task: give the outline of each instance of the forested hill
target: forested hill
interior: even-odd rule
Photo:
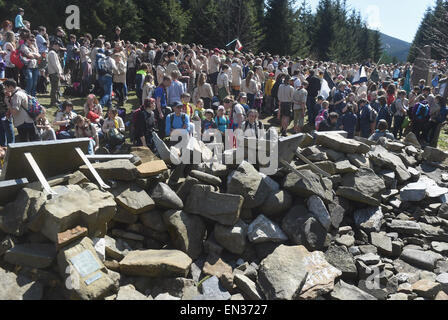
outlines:
[[[381,33],[381,40],[383,49],[387,54],[388,56],[397,58],[397,60],[402,62],[406,61],[408,56],[411,45],[411,44],[402,40],[389,36],[385,34]]]

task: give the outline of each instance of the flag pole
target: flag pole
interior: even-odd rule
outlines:
[[[237,38],[235,39],[226,45],[226,47],[230,46],[231,45],[239,39]]]

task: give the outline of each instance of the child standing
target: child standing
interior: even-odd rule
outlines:
[[[230,124],[230,120],[229,119],[225,114],[225,110],[224,106],[219,106],[218,108],[217,115],[214,119],[218,129],[220,130],[222,134],[225,134],[226,129],[227,129]]]
[[[354,138],[357,121],[358,117],[354,114],[353,109],[353,105],[348,103],[346,112],[342,117],[341,123],[342,125],[342,129],[348,133],[348,134],[347,138],[352,139]]]

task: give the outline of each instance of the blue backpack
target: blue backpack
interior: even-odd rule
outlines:
[[[107,58],[104,54],[98,53],[96,56],[96,69],[99,75],[102,76],[106,75],[107,74],[111,74],[110,70],[108,70],[107,63]]]
[[[416,112],[416,119],[419,120],[426,120],[429,115],[429,105],[427,104],[419,103],[419,105]]]

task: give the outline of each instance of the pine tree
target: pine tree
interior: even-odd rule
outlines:
[[[289,35],[292,29],[292,26],[290,22],[291,12],[290,0],[269,0],[267,3],[267,10],[265,18],[265,33],[266,37],[264,46],[267,51],[273,54],[285,55],[289,53],[290,45],[289,40],[290,36]]]
[[[191,18],[188,11],[183,10],[179,1],[177,0],[134,0],[142,15],[143,30],[145,31],[143,35],[143,41],[147,41],[152,37],[156,38],[159,42],[164,41],[181,41],[184,37]]]
[[[335,40],[335,34],[333,26],[338,18],[336,16],[332,0],[319,0],[319,2],[315,16],[314,23],[314,28],[312,38],[311,51],[315,58],[319,60],[325,61],[329,60],[329,48],[333,40]]]
[[[427,36],[427,32],[426,34],[425,29],[429,26],[433,16],[433,12],[431,8],[427,8],[423,19],[417,31],[416,35],[412,44],[410,50],[408,58],[408,61],[412,62],[416,59],[420,52],[421,48],[428,43]]]

